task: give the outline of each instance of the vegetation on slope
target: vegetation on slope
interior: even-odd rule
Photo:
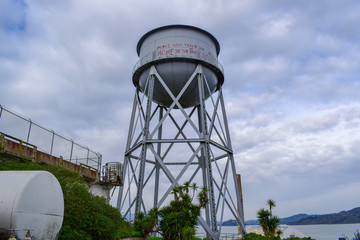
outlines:
[[[105,199],[101,197],[93,196],[89,191],[85,181],[78,173],[68,170],[60,166],[54,166],[46,164],[42,165],[15,157],[0,155],[0,170],[42,170],[51,172],[58,180],[62,188],[64,196],[64,204],[65,204],[63,225],[60,231],[58,239],[80,239],[88,240],[95,239],[116,239],[122,236],[129,236],[133,228],[121,216],[119,212],[114,208],[106,203]]]

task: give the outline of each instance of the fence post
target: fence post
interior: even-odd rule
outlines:
[[[31,130],[32,122],[30,118],[29,119],[29,124],[30,122],[29,127],[27,138],[27,141],[25,142],[29,143],[30,134]],[[26,144],[25,150],[25,154],[24,155],[28,154],[27,153],[27,146]]]
[[[29,126],[27,138],[27,143],[29,143],[30,134],[32,125],[32,122],[30,118],[29,119],[29,124],[30,122]]]
[[[102,155],[99,153],[97,154],[98,158],[98,168],[99,174],[98,175],[100,181],[101,170],[102,162]]]
[[[88,165],[89,157],[89,148],[87,146],[87,160],[86,165]]]
[[[73,147],[74,143],[72,139],[71,140],[72,143],[71,148],[70,159],[70,163],[72,161]]]
[[[5,151],[5,139],[3,134],[1,132],[0,134],[0,153]]]
[[[52,134],[52,139],[51,144],[50,155],[49,164],[51,164],[52,158],[53,145],[54,141],[54,135],[55,135],[53,130],[51,130]]]

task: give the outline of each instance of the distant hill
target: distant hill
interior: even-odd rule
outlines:
[[[329,214],[321,215],[315,215],[304,218],[297,221],[290,222],[287,224],[292,225],[300,225],[321,224],[343,224],[356,223],[360,223],[360,207],[347,211],[342,211],[338,213]]]
[[[302,214],[299,214],[284,218],[282,218],[280,220],[280,224],[288,224],[289,222],[293,222],[298,221],[302,219],[306,218],[310,216],[314,216],[315,215]],[[245,225],[259,225],[258,220],[247,220],[246,222],[245,220]],[[230,223],[233,221],[236,223],[236,222],[237,221],[233,220],[226,221]],[[230,226],[237,226],[235,225],[227,225]],[[224,223],[225,225],[225,222]]]
[[[338,213],[327,214],[323,215],[317,215],[299,214],[284,218],[281,217],[280,224],[295,225],[299,225],[322,224],[339,224],[356,223],[360,223],[360,207],[347,211],[342,211]],[[236,220],[229,220],[224,222],[223,221],[223,226],[237,226]],[[247,220],[244,225],[257,225],[259,224],[257,220]]]
[[[292,222],[302,221],[300,220],[314,216],[316,216],[316,215],[300,214],[296,214],[298,215],[294,215],[290,217],[282,218],[280,220],[280,224],[288,224]]]
[[[258,220],[247,220],[246,222],[245,220],[245,225],[259,225],[259,224]]]
[[[225,221],[223,222],[223,226],[237,226],[238,225],[236,220],[232,219],[231,220]]]

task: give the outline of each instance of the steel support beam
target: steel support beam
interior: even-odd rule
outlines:
[[[208,187],[208,203],[205,210],[198,220],[200,224],[210,239],[220,239],[222,224],[225,212],[235,218],[245,234],[243,210],[240,206],[240,194],[236,177],[236,171],[222,93],[220,86],[216,94],[211,94],[201,65],[198,65],[179,93],[175,96],[171,91],[153,65],[151,67],[143,93],[136,91],[133,106],[127,143],[125,151],[123,180],[124,184],[119,191],[117,207],[124,217],[132,219],[137,212],[148,210],[155,206],[160,208],[171,200],[170,193],[174,187],[186,181],[195,182],[200,186]],[[184,109],[178,101],[190,85],[195,82],[199,92],[199,105],[189,109]],[[163,107],[152,101],[155,85],[162,87],[173,101],[168,108]],[[205,101],[210,94],[211,101]]]

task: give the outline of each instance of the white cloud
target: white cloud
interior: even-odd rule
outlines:
[[[265,17],[264,19],[264,23],[260,28],[258,33],[260,37],[268,39],[271,38],[279,38],[284,37],[290,33],[293,22],[292,16],[290,15],[284,15],[286,16]]]
[[[311,204],[325,211],[324,203],[319,200],[330,194],[335,196],[335,191],[339,191],[348,181],[353,182],[357,173],[351,170],[359,168],[358,158],[359,150],[353,148],[360,143],[358,138],[360,131],[356,123],[360,123],[359,112],[360,105],[357,103],[353,105],[337,107],[328,109],[309,109],[307,116],[295,119],[282,119],[279,124],[277,119],[271,122],[266,127],[252,126],[233,127],[233,141],[242,145],[239,152],[234,156],[237,161],[238,169],[242,169],[243,182],[250,185],[245,193],[251,200],[256,193],[266,199],[267,190],[264,195],[258,191],[262,184],[266,187],[271,184],[275,192],[282,192],[279,201],[296,201],[306,201],[308,205],[312,194],[317,200]],[[349,206],[348,200],[344,205]],[[347,194],[354,194],[348,190]],[[358,198],[356,194],[352,197]],[[340,201],[339,197],[335,198]]]
[[[138,59],[135,49],[138,39],[146,32],[156,27],[171,24],[189,24],[203,28],[213,34],[221,44],[220,60],[225,69],[224,95],[238,171],[243,175],[246,218],[253,218],[257,209],[263,206],[265,200],[269,198],[279,199],[277,209],[282,216],[298,213],[295,209],[305,213],[329,212],[350,208],[360,200],[360,196],[353,192],[351,200],[342,200],[335,197],[339,194],[350,194],[350,189],[358,185],[357,175],[359,150],[360,114],[359,91],[360,36],[358,28],[360,4],[356,0],[305,2],[281,1],[266,3],[262,1],[150,1],[38,1],[0,1],[0,104],[11,109],[65,135],[76,139],[102,153],[105,161],[121,160],[125,145],[133,96],[135,89],[132,83],[132,69]],[[328,197],[333,197],[337,201],[329,202]]]

